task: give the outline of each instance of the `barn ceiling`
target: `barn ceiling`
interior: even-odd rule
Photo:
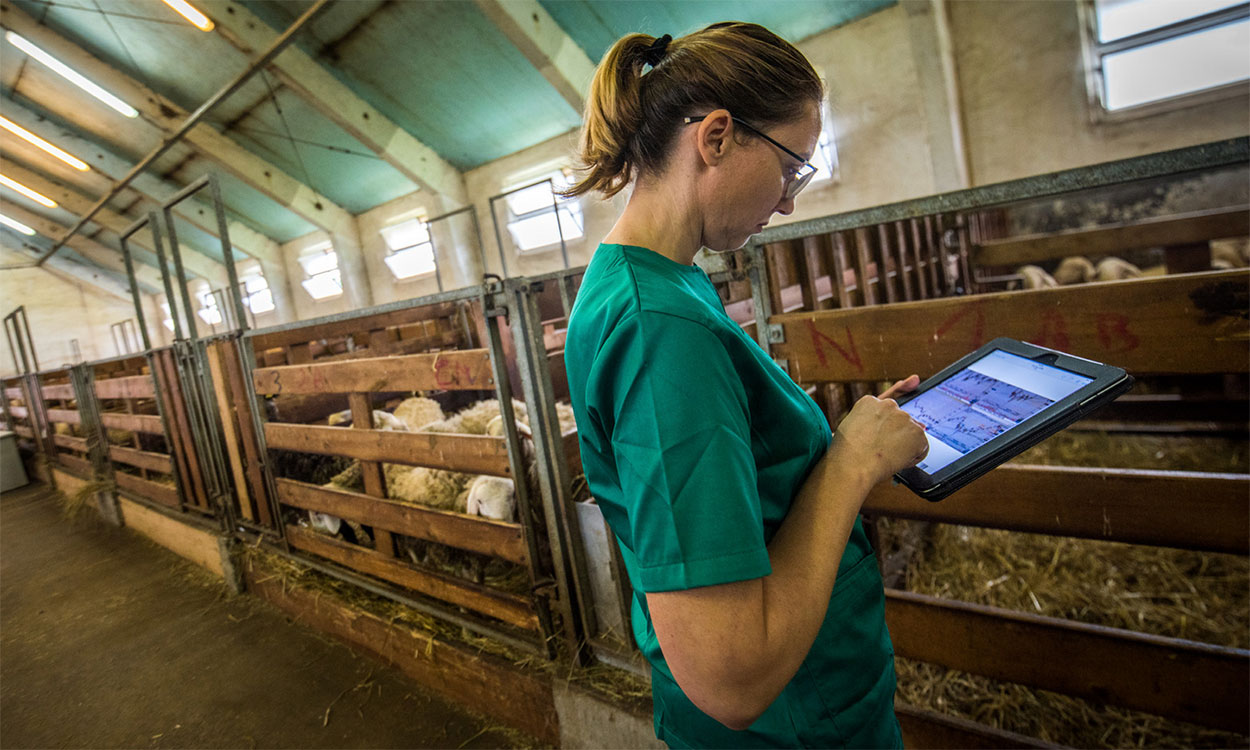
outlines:
[[[154,204],[206,172],[219,174],[230,218],[249,242],[235,241],[236,252],[255,257],[275,253],[275,246],[419,189],[438,189],[454,207],[464,204],[462,172],[530,147],[580,126],[580,101],[534,61],[534,55],[499,18],[520,8],[536,18],[544,12],[556,39],[574,44],[592,67],[616,38],[630,32],[683,34],[715,21],[733,19],[762,23],[795,42],[892,5],[895,0],[702,0],[445,0],[339,0],[316,17],[294,40],[306,64],[298,70],[273,66],[255,75],[205,119],[213,132],[174,146],[82,232],[92,250],[117,252],[117,230],[152,210]],[[310,0],[191,0],[219,24],[215,31],[202,33],[157,0],[0,0],[3,25],[71,51],[89,77],[120,81],[118,94],[142,111],[133,120],[108,109],[10,44],[0,43],[0,114],[89,162],[90,172],[73,170],[4,131],[0,131],[0,171],[17,171],[63,196],[51,210],[0,187],[0,209],[48,222],[33,239],[2,228],[7,246],[51,247],[47,232],[71,225],[187,116],[240,73],[266,45],[314,3]],[[179,237],[203,258],[204,276],[223,258],[210,224],[190,216],[178,225]],[[115,279],[116,273],[67,246],[56,257]],[[344,104],[376,113],[368,123],[345,122]],[[556,71],[575,83],[577,67]],[[154,256],[139,249],[140,262],[155,263]]]

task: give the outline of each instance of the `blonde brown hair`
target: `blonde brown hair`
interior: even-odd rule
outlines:
[[[661,171],[682,119],[722,107],[756,128],[793,121],[810,103],[823,100],[823,84],[808,60],[794,46],[760,25],[740,22],[722,22],[670,41],[665,49],[663,41],[645,34],[630,34],[618,40],[599,63],[589,91],[580,140],[580,156],[585,176],[565,193],[572,197],[597,190],[607,198],[619,192],[640,173]]]

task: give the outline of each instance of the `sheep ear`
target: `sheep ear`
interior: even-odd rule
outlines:
[[[470,493],[470,494],[467,500],[466,513],[470,515],[480,515],[480,502],[476,493]]]

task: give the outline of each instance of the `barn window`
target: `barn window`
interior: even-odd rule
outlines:
[[[1250,3],[1231,0],[1085,0],[1083,32],[1090,98],[1096,116],[1120,113],[1152,113],[1241,94],[1250,75],[1250,56],[1245,52],[1250,38]]]
[[[308,248],[300,255],[299,262],[307,276],[301,283],[310,296],[317,300],[329,298],[342,293],[340,271],[337,264],[337,255],[331,243],[327,241]]]
[[[545,176],[540,181],[510,189],[505,195],[508,214],[507,228],[519,253],[534,253],[549,250],[559,246],[562,240],[566,242],[583,237],[584,227],[582,207],[577,198],[561,198],[556,192],[570,186],[569,175],[563,170]]]
[[[398,280],[411,279],[432,275],[435,271],[436,263],[434,248],[428,224],[420,217],[405,220],[382,229],[381,233],[388,249],[384,261],[394,277]]]
[[[217,291],[207,288],[197,294],[200,303],[200,307],[197,312],[198,316],[207,324],[214,327],[223,322],[221,308],[218,302],[219,295]]]
[[[243,304],[250,310],[253,315],[266,313],[275,309],[270,288],[267,281],[258,263],[240,272],[239,281],[243,298]]]

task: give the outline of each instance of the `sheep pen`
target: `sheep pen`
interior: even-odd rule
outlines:
[[[884,518],[878,520],[882,550],[892,553],[919,536],[900,587],[913,592],[1052,617],[1235,648],[1250,648],[1250,560],[1240,555],[1211,553]],[[897,663],[900,701],[1048,741],[1075,747],[1245,747],[1250,738],[1173,720],[900,658]],[[1068,430],[1025,452],[1016,461],[1029,464],[1248,473],[1250,442],[1243,438],[1111,434]]]
[[[507,522],[518,521],[513,479],[475,475],[449,470],[394,463],[381,463],[386,498],[410,505]],[[491,398],[476,401],[447,416],[439,401],[419,393],[396,403],[392,400],[372,411],[372,429],[502,437],[504,433],[499,400]],[[418,567],[452,575],[510,593],[528,593],[532,583],[525,567],[489,556],[395,533],[395,550],[399,558]],[[274,475],[334,489],[364,494],[365,484],[361,463],[353,458],[271,450],[271,465]],[[375,547],[375,531],[367,525],[320,513],[286,507],[285,522],[361,546]],[[535,460],[526,405],[515,399],[512,404],[522,451],[526,486],[532,498],[538,495]],[[555,404],[562,432],[575,428],[571,407],[563,403]],[[331,426],[349,426],[351,411],[331,414],[325,422]],[[533,504],[534,524],[544,523],[537,505]]]

